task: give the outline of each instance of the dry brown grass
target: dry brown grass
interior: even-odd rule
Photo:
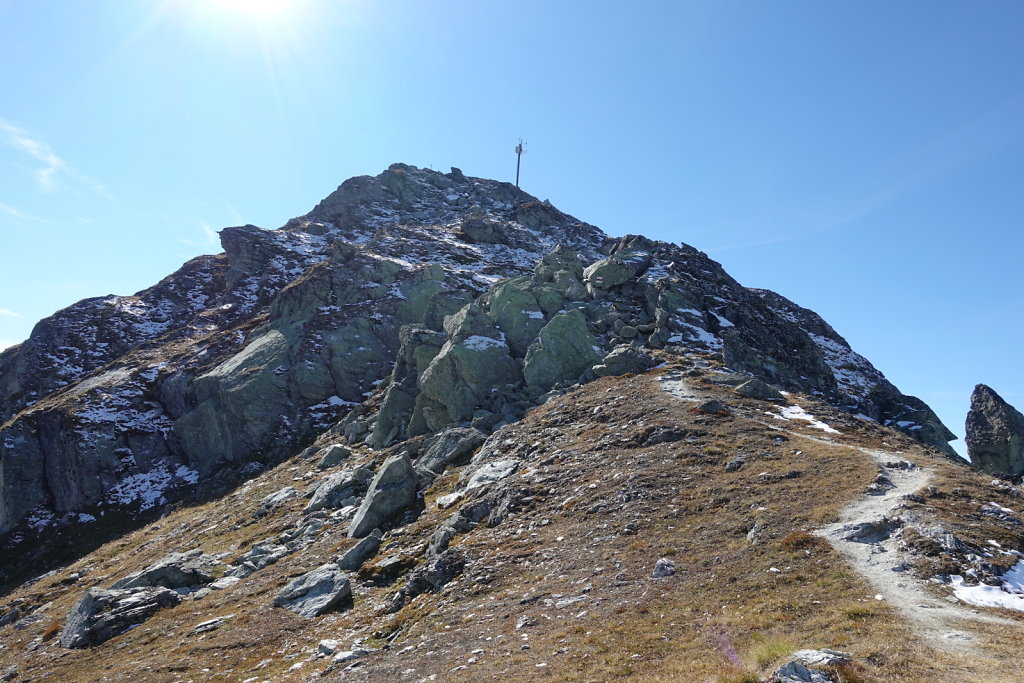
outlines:
[[[969,538],[993,538],[1019,548],[1020,534],[965,515],[971,500],[993,500],[1008,507],[1019,505],[986,489],[986,480],[935,458],[893,432],[808,404],[810,411],[848,426],[832,444],[810,439],[822,433],[788,424],[797,434],[780,435],[759,404],[705,384],[703,389],[736,407],[731,416],[695,415],[644,376],[602,379],[532,411],[522,423],[505,428],[509,439],[537,444],[533,475],[517,479],[527,499],[499,527],[475,529],[452,544],[473,560],[464,575],[437,594],[422,594],[394,615],[375,615],[374,608],[397,586],[357,586],[354,609],[309,621],[270,605],[273,594],[290,578],[333,558],[351,543],[339,527],[305,552],[288,557],[228,589],[160,612],[140,627],[91,650],[64,651],[50,635],[41,647],[26,649],[92,585],[105,586],[171,552],[196,547],[234,557],[298,520],[305,501],[299,497],[258,522],[251,516],[259,499],[287,484],[303,488],[315,463],[290,460],[222,499],[175,512],[12,594],[34,608],[50,602],[47,621],[26,630],[0,629],[0,644],[23,677],[73,681],[120,680],[302,680],[327,664],[321,659],[289,673],[291,665],[307,660],[319,639],[337,638],[347,645],[356,637],[384,649],[363,661],[374,680],[399,679],[406,669],[448,680],[549,680],[754,681],[796,647],[830,647],[854,653],[854,665],[838,672],[842,680],[930,681],[983,680],[985,660],[971,662],[921,650],[895,612],[871,598],[872,591],[831,548],[808,531],[836,519],[841,508],[868,486],[878,468],[851,445],[879,446],[881,441],[937,468],[937,495],[928,497],[925,506]],[[390,535],[363,578],[376,581],[373,570],[384,558],[401,554],[417,559],[430,532],[453,511],[438,511],[433,501],[457,487],[459,472],[453,470],[426,492],[426,512],[399,535]],[[1018,662],[1022,644],[1020,634],[993,627],[985,632],[997,654]],[[194,624],[224,613],[237,615],[225,627],[201,636],[187,634]],[[688,437],[645,446],[653,427],[683,429]],[[658,557],[670,557],[678,569],[673,576],[654,581],[649,574]],[[740,470],[726,473],[724,464],[741,453],[749,458]],[[559,598],[585,597],[570,607],[556,608]],[[77,570],[89,573],[75,584],[64,583]],[[515,628],[522,615],[534,625]],[[746,537],[756,524],[756,544]]]

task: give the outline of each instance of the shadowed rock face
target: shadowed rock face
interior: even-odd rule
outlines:
[[[598,376],[645,369],[653,348],[680,355],[715,354],[731,367],[782,388],[805,391],[887,424],[948,453],[950,434],[925,404],[901,393],[816,315],[769,291],[746,289],[698,249],[629,235],[617,240],[506,183],[396,164],[380,175],[349,179],[310,212],[273,231],[247,225],[222,230],[223,254],[194,259],[156,285],[133,295],[85,299],[38,323],[28,341],[0,353],[0,547],[19,556],[46,545],[45,533],[82,524],[93,529],[110,518],[136,519],[231,473],[241,478],[294,453],[312,437],[338,425],[347,438],[377,447],[456,426],[489,432],[543,401],[549,393]],[[384,405],[374,412],[361,405],[374,392]]]
[[[975,467],[991,474],[999,476],[1019,476],[1024,474],[1024,415],[1006,402],[991,388],[983,384],[978,384],[972,393],[970,410],[966,422],[966,442],[970,458]]]

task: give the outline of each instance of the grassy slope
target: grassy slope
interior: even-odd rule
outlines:
[[[356,605],[351,611],[308,620],[270,606],[273,595],[287,580],[333,558],[350,543],[342,526],[332,530],[308,550],[288,557],[228,589],[161,612],[137,628],[92,650],[66,651],[49,638],[87,586],[103,586],[172,552],[197,547],[232,557],[297,521],[304,498],[257,522],[251,516],[261,498],[285,485],[302,486],[316,476],[315,462],[292,459],[218,501],[179,510],[6,597],[27,607],[48,604],[41,619],[23,629],[0,628],[1,660],[25,677],[67,681],[302,680],[327,668],[329,659],[310,660],[317,641],[334,637],[346,648],[355,637],[378,649],[345,674],[346,678],[417,680],[435,674],[446,680],[610,680],[631,675],[643,680],[752,681],[799,647],[830,647],[854,653],[854,665],[843,672],[844,680],[931,681],[1010,681],[994,663],[1020,661],[1021,630],[989,627],[978,661],[921,649],[905,626],[826,542],[802,532],[836,520],[840,508],[866,489],[878,467],[851,445],[901,451],[904,458],[936,468],[935,488],[923,505],[965,539],[997,539],[1007,547],[1024,548],[1020,530],[976,514],[976,500],[991,500],[1012,508],[1020,502],[990,487],[987,478],[935,456],[896,433],[793,396],[844,434],[822,444],[824,432],[764,415],[770,404],[745,399],[695,376],[693,385],[733,406],[731,416],[693,414],[689,405],[664,393],[650,375],[602,379],[535,409],[520,423],[505,428],[507,449],[528,452],[532,469],[516,479],[524,497],[514,514],[497,527],[476,529],[453,542],[471,561],[464,574],[436,594],[421,595],[395,615],[375,615],[374,608],[395,587],[356,586]],[[427,493],[427,510],[418,520],[386,538],[378,560],[400,553],[418,557],[431,531],[452,512],[437,510],[432,501],[456,487],[456,470],[441,478]],[[236,615],[225,627],[203,635],[188,635],[194,624],[225,614]],[[652,580],[650,571],[659,557],[672,559],[676,575]],[[723,464],[743,453],[748,464],[728,473]],[[657,430],[677,430],[671,441],[654,443]],[[757,544],[746,537],[756,523]],[[71,583],[70,575],[85,570],[85,577]],[[533,625],[515,628],[524,615]],[[324,676],[340,676],[342,664]],[[383,457],[360,451],[356,458]]]

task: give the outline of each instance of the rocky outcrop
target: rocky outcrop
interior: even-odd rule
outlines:
[[[27,547],[46,552],[48,533],[104,517],[133,520],[208,486],[223,486],[293,454],[329,427],[354,446],[365,443],[377,448],[458,425],[488,434],[554,394],[600,376],[644,371],[653,364],[651,353],[714,355],[735,369],[778,387],[812,393],[943,449],[951,435],[922,401],[901,394],[816,315],[771,292],[745,289],[701,251],[631,235],[616,240],[505,183],[395,164],[379,176],[352,178],[308,213],[271,232],[249,225],[222,230],[223,255],[196,258],[158,284],[132,296],[110,296],[84,300],[39,323],[28,341],[0,354],[0,540],[6,552],[24,554]],[[363,493],[357,488],[314,494],[313,508],[330,508]],[[344,458],[343,451],[332,451],[322,467],[336,467]],[[418,474],[436,471],[433,454]]]
[[[119,580],[112,587],[116,589],[124,589],[140,587],[163,587],[173,589],[192,586],[204,585],[214,581],[217,570],[226,568],[219,560],[203,553],[199,548],[184,553],[173,553],[141,571]]]
[[[970,459],[975,467],[993,475],[1018,477],[1024,473],[1024,415],[1006,402],[991,388],[983,384],[978,384],[972,393],[970,410],[966,420],[966,442]]]
[[[60,637],[60,644],[66,648],[78,648],[95,646],[142,623],[160,609],[177,605],[182,599],[175,591],[162,587],[136,587],[110,590],[93,588],[74,606],[68,616]]]

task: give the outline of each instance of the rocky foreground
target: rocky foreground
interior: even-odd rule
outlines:
[[[680,360],[655,350],[656,367],[644,372],[602,377],[552,398],[489,435],[474,426],[454,426],[378,449],[346,438],[341,424],[312,445],[216,500],[183,508],[14,590],[0,605],[0,641],[8,680],[125,681],[575,680],[818,681],[1014,681],[1024,634],[1012,601],[1024,602],[1024,587],[1013,580],[1022,562],[1021,491],[964,466],[883,425],[724,369],[712,354]],[[385,401],[382,390],[368,402],[379,410]]]

